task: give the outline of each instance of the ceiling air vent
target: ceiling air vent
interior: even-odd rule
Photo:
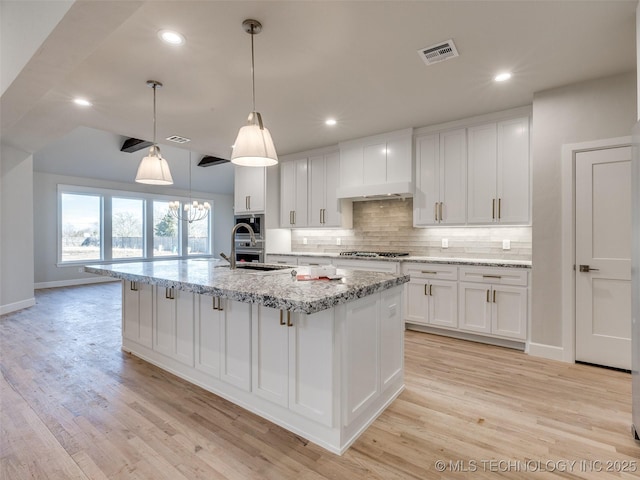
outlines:
[[[188,142],[191,140],[187,138],[177,135],[174,135],[167,137],[166,140],[174,142],[179,144],[183,144]]]
[[[427,65],[431,65],[445,60],[459,56],[458,52],[452,39],[418,50],[418,54]]]

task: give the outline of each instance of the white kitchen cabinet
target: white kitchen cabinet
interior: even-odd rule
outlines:
[[[218,297],[214,297],[206,295],[196,295],[195,333],[195,368],[215,378],[220,378],[221,352],[221,326],[223,319],[223,300]]]
[[[122,316],[122,335],[124,339],[127,339],[149,348],[152,347],[153,298],[153,288],[151,285],[137,282],[127,281],[122,281],[122,297],[123,301]]]
[[[221,318],[220,330],[221,340],[220,348],[221,352],[221,370],[220,379],[245,391],[251,391],[251,316],[251,304],[225,299],[221,299]]]
[[[297,265],[304,266],[317,266],[332,265],[334,260],[330,257],[310,256],[299,256],[297,259]]]
[[[466,220],[466,190],[467,160],[466,129],[459,129],[434,134],[421,136],[416,138],[416,189],[414,197],[414,226],[425,226],[445,224],[464,224]]]
[[[307,218],[308,212],[308,191],[307,187],[308,177],[308,160],[306,157],[293,160],[281,162],[280,170],[281,174],[281,180],[280,184],[281,192],[281,206],[280,219],[281,227],[286,228],[293,228],[306,227],[308,222]]]
[[[332,264],[337,268],[368,271],[397,274],[399,271],[399,262],[372,260],[360,260],[337,257],[332,259]]]
[[[477,267],[460,267],[460,278],[467,281],[460,282],[459,309],[459,329],[467,331],[488,334],[514,340],[525,340],[527,331],[528,303],[528,275],[526,271],[511,271],[515,269],[489,269]]]
[[[297,256],[266,254],[266,263],[276,264],[289,265],[293,266],[297,265]]]
[[[413,184],[412,173],[413,169],[412,128],[340,143],[340,183],[337,193],[337,198],[352,198],[364,196],[393,194],[408,195],[413,191]]]
[[[407,263],[402,266],[403,273],[410,275],[411,279],[406,288],[406,313],[405,318],[407,322],[441,327],[456,328],[458,324],[458,296],[457,267],[453,266],[424,264],[420,263]]]
[[[467,206],[467,224],[528,224],[530,220],[530,173],[529,150],[529,117],[522,117],[468,128],[468,183]]]
[[[194,294],[169,287],[156,286],[154,294],[154,322],[153,349],[167,356],[190,366],[194,366]]]
[[[333,398],[331,394],[333,386],[333,341],[334,319],[332,310],[327,310],[310,315],[293,313],[256,304],[253,308],[252,337],[253,341],[252,356],[252,391],[255,395],[287,408],[294,412],[328,426],[333,425]]]
[[[234,208],[235,214],[252,213],[264,213],[266,202],[266,167],[253,167],[235,166],[234,191]]]
[[[308,183],[309,197],[309,207],[308,226],[318,228],[329,227],[352,228],[352,203],[337,198],[337,192],[340,176],[340,156],[337,151],[329,154],[310,156],[309,161],[309,179]]]

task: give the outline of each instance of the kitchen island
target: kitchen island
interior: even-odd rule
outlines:
[[[240,268],[233,270],[213,259],[192,259],[85,266],[86,272],[122,279],[122,346],[124,350],[247,409],[335,453],[342,454],[349,446],[403,390],[403,321],[402,308],[403,286],[410,278],[405,275],[345,270],[337,270],[342,278],[335,280],[297,281],[290,267],[270,271],[256,271]]]

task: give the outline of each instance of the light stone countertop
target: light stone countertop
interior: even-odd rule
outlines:
[[[292,252],[285,253],[273,252],[266,255],[305,257],[317,257],[338,258],[346,260],[366,260],[373,261],[406,262],[440,264],[471,266],[482,266],[512,268],[532,269],[532,261],[518,260],[494,259],[459,258],[418,256],[388,257],[370,257],[342,256],[337,253]]]
[[[337,273],[344,276],[338,280],[297,281],[291,274],[292,268],[266,272],[248,271],[240,269],[230,270],[227,263],[216,259],[192,259],[190,260],[159,260],[147,262],[89,265],[83,267],[86,272],[115,278],[182,290],[200,294],[211,295],[247,303],[254,303],[274,308],[309,314],[314,313],[407,283],[410,276],[339,269]]]

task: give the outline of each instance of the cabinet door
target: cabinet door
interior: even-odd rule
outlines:
[[[458,311],[457,307],[458,299],[458,287],[457,282],[430,280],[428,288],[429,292],[429,323],[432,325],[454,328],[458,327]]]
[[[153,319],[152,315],[153,305],[153,286],[137,282],[123,281],[123,287],[122,332],[123,338],[133,341],[151,349],[152,347],[152,325]]]
[[[468,128],[468,160],[467,164],[468,178],[467,203],[467,223],[489,223],[496,222],[496,178],[497,146],[497,136],[496,123]]]
[[[363,185],[364,174],[363,163],[363,149],[361,145],[354,145],[350,146],[341,146],[340,151],[340,187],[350,187]]]
[[[492,303],[490,303],[491,295],[491,286],[479,284],[459,283],[459,329],[474,332],[487,333],[491,332],[491,310]]]
[[[288,402],[288,336],[287,317],[288,313],[281,310],[267,307],[260,305],[255,305],[253,309],[254,315],[252,321],[252,392],[261,397],[278,404],[286,407]]]
[[[308,225],[308,163],[306,158],[295,161],[295,174],[296,178],[295,193],[295,198],[294,219],[295,227],[307,227]]]
[[[264,212],[265,208],[266,184],[266,167],[251,167],[235,166],[234,193],[234,204],[235,213],[253,213]]]
[[[289,398],[288,405],[290,410],[327,426],[333,426],[334,376],[334,315],[335,309],[328,309],[311,315],[299,314],[292,314],[291,319],[293,327],[282,327],[288,332],[289,338],[288,354],[289,374]]]
[[[156,331],[153,348],[161,353],[190,366],[194,366],[194,294],[178,290],[174,288],[168,288],[157,286],[156,291],[155,311]]]
[[[502,223],[521,224],[529,223],[530,199],[529,127],[529,119],[527,117],[508,121],[499,122],[497,126],[498,141],[497,146],[497,196],[499,200],[498,220]]]
[[[440,173],[439,182],[440,202],[442,202],[442,209],[440,223],[447,224],[464,224],[466,220],[466,194],[467,156],[466,133],[464,129],[440,133]]]
[[[412,136],[398,138],[388,139],[386,146],[386,182],[390,183],[403,182],[412,182]]]
[[[309,193],[308,197],[309,201],[308,225],[311,227],[323,227],[323,211],[326,207],[326,164],[324,156],[315,156],[309,158],[309,178],[308,185]]]
[[[252,304],[223,299],[222,303],[221,332],[221,379],[248,392],[251,388],[251,328]]]
[[[296,165],[294,161],[282,162],[280,167],[281,177],[281,181],[280,185],[281,191],[281,209],[280,216],[282,228],[289,228],[293,227],[294,223],[293,213],[296,208]]]
[[[438,223],[438,216],[437,210],[440,199],[440,147],[439,134],[418,137],[416,141],[416,189],[414,197],[414,225],[432,225]]]
[[[424,324],[428,324],[428,310],[429,306],[428,287],[428,280],[416,279],[412,278],[409,283],[406,284],[406,296],[407,300],[406,305],[406,312],[405,317],[406,321],[413,323]]]
[[[492,324],[492,333],[496,335],[522,340],[526,340],[527,299],[527,292],[526,288],[493,285],[492,290],[492,303],[493,307]]]
[[[404,325],[402,310],[402,288],[392,288],[381,293],[380,332],[380,358],[381,390],[383,390],[389,385],[393,383],[398,377],[402,375],[403,361]]]
[[[222,306],[222,300],[216,297],[205,295],[197,295],[197,310],[195,326],[195,368],[208,374],[216,378],[220,378],[220,369],[221,317],[218,305]]]
[[[340,157],[338,152],[324,156],[325,170],[325,180],[324,185],[325,199],[325,203],[323,215],[323,227],[342,227],[342,218],[341,203],[337,196],[337,191],[340,180]]]
[[[364,185],[377,185],[387,183],[387,143],[380,143],[376,144],[365,145],[363,150],[364,166],[363,173]]]

